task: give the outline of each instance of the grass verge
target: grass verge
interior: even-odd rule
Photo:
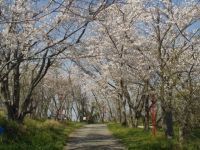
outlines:
[[[83,125],[79,123],[67,122],[69,123],[63,122],[62,123],[52,120],[39,121],[28,119],[26,119],[23,125],[20,125],[15,122],[8,121],[4,119],[0,119],[0,126],[3,126],[5,129],[5,133],[2,135],[0,135],[0,150],[62,150],[64,146],[66,143],[68,135],[77,128],[81,127]]]
[[[119,124],[113,123],[109,123],[108,126],[109,130],[113,133],[114,136],[120,139],[121,139],[122,143],[129,149],[127,150],[179,150],[180,148],[178,142],[177,136],[174,138],[170,140],[167,140],[164,135],[164,132],[160,130],[158,131],[157,132],[156,137],[153,137],[151,133],[152,132],[146,132],[142,130],[144,129],[134,128],[129,128],[123,127]],[[187,142],[189,143],[185,143],[183,149],[186,150],[199,150],[200,148],[200,133],[198,134],[197,134],[200,130],[196,130],[194,133],[196,134],[196,136],[192,138]]]

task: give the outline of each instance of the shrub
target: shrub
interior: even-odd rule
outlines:
[[[109,128],[117,138],[121,139],[125,146],[130,150],[179,150],[181,149],[178,142],[178,138],[176,137],[170,140],[166,139],[163,131],[158,129],[156,137],[153,137],[151,132],[146,132],[142,130],[144,129],[134,128],[128,128],[124,127],[119,124],[112,123],[107,125]],[[200,133],[198,129],[195,129],[193,132],[194,134],[192,139],[191,137],[187,144],[186,142],[183,148],[185,150],[199,150],[200,148],[199,144],[200,142]],[[175,132],[178,132],[177,128],[175,128]],[[177,133],[174,134],[177,136]]]
[[[1,136],[0,137],[0,150],[31,150],[62,150],[66,142],[67,136],[76,128],[81,126],[80,124],[72,123],[64,123],[66,122],[61,123],[57,121],[53,120],[37,120],[27,119],[25,120],[23,125],[17,123],[13,121],[8,121],[4,118],[0,118],[0,125],[4,127],[5,127],[6,131],[4,132],[6,133]]]

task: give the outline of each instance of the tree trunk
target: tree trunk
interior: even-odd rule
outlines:
[[[137,128],[138,126],[139,118],[135,117],[134,123],[134,127]]]
[[[122,101],[122,106],[123,110],[122,111],[122,119],[121,123],[123,126],[127,126],[128,125],[127,120],[126,107],[126,99],[124,99],[122,95],[120,97]]]
[[[181,147],[185,140],[186,141],[187,140],[190,134],[190,128],[185,125],[182,125],[179,129],[179,142],[181,145]]]
[[[164,120],[165,122],[166,127],[165,132],[166,137],[170,139],[171,138],[172,138],[174,134],[173,127],[173,118],[172,111],[169,110],[165,112]]]
[[[123,118],[121,119],[123,119],[121,124],[124,126],[127,126],[128,125],[127,120],[126,111],[124,109],[122,113],[123,114]]]
[[[149,96],[148,92],[149,80],[147,80],[149,79],[145,80],[145,84],[144,91],[145,92],[144,99],[144,107],[145,111],[144,122],[144,129],[145,131],[149,131],[149,117],[150,119],[149,114]]]
[[[109,116],[110,114],[109,121],[111,121],[115,120],[113,116],[112,110],[110,104],[109,100],[103,95],[104,97],[104,99],[106,99],[108,105],[109,111]]]
[[[129,106],[129,110],[130,120],[130,126],[132,127],[136,126],[134,124],[134,120],[132,108],[130,107]]]
[[[117,117],[119,117],[119,122],[122,123],[122,113],[121,106],[120,95],[119,98],[117,100],[117,115],[118,113]]]
[[[13,114],[14,116],[12,117],[17,118],[19,117],[19,109],[20,93],[20,71],[19,73],[20,61],[16,66],[13,71],[13,77],[14,75],[13,82],[13,98],[12,96],[13,104],[13,110],[12,108]],[[15,57],[17,58],[17,54],[14,55],[16,55]]]
[[[146,95],[145,102],[145,110],[144,123],[144,129],[145,131],[149,131],[149,97],[150,96]]]

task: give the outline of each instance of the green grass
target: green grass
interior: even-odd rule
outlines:
[[[119,138],[126,147],[130,150],[178,150],[180,149],[177,137],[178,136],[174,136],[176,137],[170,140],[167,140],[164,135],[164,132],[160,130],[158,131],[157,132],[156,137],[153,137],[151,133],[152,132],[146,132],[142,130],[144,129],[134,128],[129,128],[123,127],[119,124],[114,123],[110,123],[109,125],[108,123],[108,127],[115,137]],[[183,148],[185,150],[199,150],[200,148],[200,134],[199,130],[197,130],[193,133],[197,134],[186,144],[186,142]],[[175,131],[177,135],[177,130],[178,129],[175,129],[176,131]]]
[[[2,135],[0,137],[0,150],[62,150],[64,146],[66,143],[68,135],[75,129],[81,127],[81,123],[76,123],[70,122],[68,123],[64,122],[62,123],[52,120],[39,121],[28,119],[25,120],[24,125],[20,125],[15,122],[8,121],[4,119],[0,119],[0,125],[6,128],[6,132]]]

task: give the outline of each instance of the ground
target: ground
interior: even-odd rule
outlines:
[[[67,145],[64,149],[65,150],[125,150],[125,147],[122,146],[120,142],[120,141],[113,137],[110,131],[108,130],[106,125],[102,124],[88,124],[90,125],[85,125],[85,126],[79,129],[72,133],[69,137],[69,141]]]

